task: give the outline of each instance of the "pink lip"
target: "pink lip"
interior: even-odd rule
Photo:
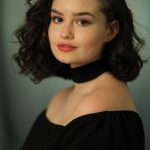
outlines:
[[[69,52],[74,50],[78,47],[76,47],[66,44],[61,43],[57,45],[59,49],[60,50],[64,52]]]

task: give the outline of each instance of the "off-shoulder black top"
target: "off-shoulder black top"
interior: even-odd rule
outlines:
[[[127,110],[106,111],[89,114],[84,115],[74,119],[71,122],[64,126],[62,125],[56,124],[48,120],[46,116],[46,110],[44,110],[39,116],[36,120],[21,150],[144,150],[145,143],[145,139],[143,126],[142,121],[138,113],[133,111]]]

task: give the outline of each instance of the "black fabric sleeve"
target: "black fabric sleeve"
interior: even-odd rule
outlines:
[[[130,111],[123,111],[117,112],[119,111],[114,111],[112,112],[108,111],[108,112],[93,114],[95,115],[89,115],[81,117],[76,119],[68,125],[66,127],[63,132],[65,133],[60,137],[58,149],[61,150],[144,150],[145,143],[145,139],[143,125],[141,120],[137,113]]]

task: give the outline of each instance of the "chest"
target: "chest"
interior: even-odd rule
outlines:
[[[48,115],[47,115],[50,121],[57,124],[63,124],[67,121],[68,121],[69,117],[70,119],[72,115],[75,111],[81,100],[84,99],[84,96],[78,95],[73,95],[69,97],[64,96],[60,96],[52,98],[51,101],[51,102],[48,109]]]

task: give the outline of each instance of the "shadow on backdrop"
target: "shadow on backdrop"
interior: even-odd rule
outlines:
[[[7,99],[8,101],[7,94],[7,80],[5,74],[6,76],[7,71],[6,71],[5,54],[6,49],[5,46],[4,38],[3,38],[5,33],[4,30],[4,11],[4,0],[1,0],[0,3],[0,16],[1,20],[0,27],[0,69],[1,67],[0,76],[0,150],[8,150],[12,149],[13,150],[12,145],[13,141],[11,133],[12,133],[12,129],[11,129],[9,121],[11,119],[7,116],[9,116],[7,112]]]

